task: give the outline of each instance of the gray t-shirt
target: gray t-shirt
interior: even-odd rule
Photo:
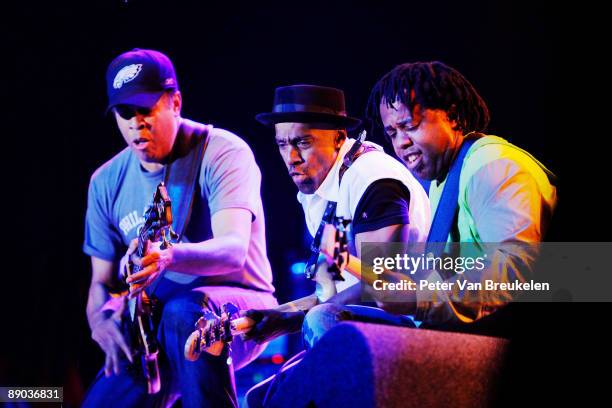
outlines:
[[[264,214],[260,194],[261,174],[250,148],[241,138],[227,131],[215,128],[210,133],[199,176],[199,181],[196,188],[192,213],[183,237],[182,242],[200,242],[212,238],[210,216],[221,209],[242,208],[252,213],[251,237],[245,265],[242,270],[233,273],[199,278],[206,285],[233,284],[247,288],[273,292],[271,268],[266,254]],[[135,238],[144,221],[144,211],[151,203],[156,187],[163,178],[163,170],[152,172],[144,170],[130,148],[126,148],[95,171],[91,178],[89,187],[83,250],[88,255],[118,263],[124,254],[130,241]],[[167,270],[164,277],[180,283],[190,283],[197,277]],[[187,131],[183,123],[178,132]]]

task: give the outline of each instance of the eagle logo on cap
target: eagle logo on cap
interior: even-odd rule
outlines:
[[[122,69],[118,71],[114,79],[113,84],[114,89],[120,89],[123,85],[123,84],[131,81],[138,76],[142,68],[142,64],[132,64],[122,68]]]

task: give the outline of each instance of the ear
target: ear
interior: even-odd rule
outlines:
[[[453,130],[457,130],[460,128],[458,120],[456,104],[452,104],[447,112],[447,117],[450,124]]]
[[[176,91],[172,96],[171,106],[175,114],[175,116],[180,116],[180,114],[182,106],[182,95],[180,91]]]
[[[335,146],[337,150],[339,150],[341,146],[346,139],[347,138],[347,134],[346,130],[342,129],[343,130],[338,130],[336,135],[335,142]]]

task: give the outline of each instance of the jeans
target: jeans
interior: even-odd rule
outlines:
[[[379,308],[360,305],[342,305],[330,303],[324,303],[314,307],[306,314],[302,328],[303,341],[306,348],[310,350],[325,333],[343,321],[351,321],[409,327],[413,328],[416,327],[412,319],[407,316],[391,314]]]
[[[227,365],[227,348],[219,357],[203,352],[196,362],[187,361],[184,357],[184,349],[185,341],[194,329],[194,325],[206,308],[218,314],[223,303],[232,302],[240,309],[266,309],[278,305],[272,294],[234,287],[212,286],[181,285],[163,278],[155,292],[161,307],[161,318],[157,334],[160,350],[158,357],[161,381],[161,391],[153,395],[147,394],[146,383],[141,373],[133,368],[123,355],[121,374],[105,377],[103,368],[98,374],[87,394],[83,406],[88,407],[170,407],[180,396],[183,407],[235,407],[237,403],[233,373],[234,368],[239,369],[255,359],[264,349],[266,345],[258,345],[253,342],[243,342],[237,336],[232,343],[232,366]],[[123,319],[130,319],[126,314]],[[141,364],[135,360],[133,364]]]
[[[410,317],[391,314],[379,308],[360,305],[341,305],[330,303],[325,303],[316,306],[309,310],[305,317],[302,328],[302,333],[304,345],[307,350],[312,349],[323,335],[337,325],[344,321],[353,321],[415,328],[415,324]],[[248,391],[242,405],[243,408],[262,408],[283,385],[283,380],[294,370],[299,370],[301,360],[304,356],[304,350],[285,364],[277,374],[254,386]]]

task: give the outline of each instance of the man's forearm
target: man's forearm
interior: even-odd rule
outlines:
[[[239,237],[229,235],[211,239],[198,243],[180,243],[175,245],[172,250],[173,254],[172,264],[167,268],[173,271],[195,275],[209,276],[214,275],[221,275],[237,271],[243,268],[246,260],[246,255],[247,251]]]
[[[103,308],[110,296],[106,287],[106,286],[98,282],[92,282],[89,291],[88,300],[86,309],[87,319],[91,330],[98,323],[105,318]]]

